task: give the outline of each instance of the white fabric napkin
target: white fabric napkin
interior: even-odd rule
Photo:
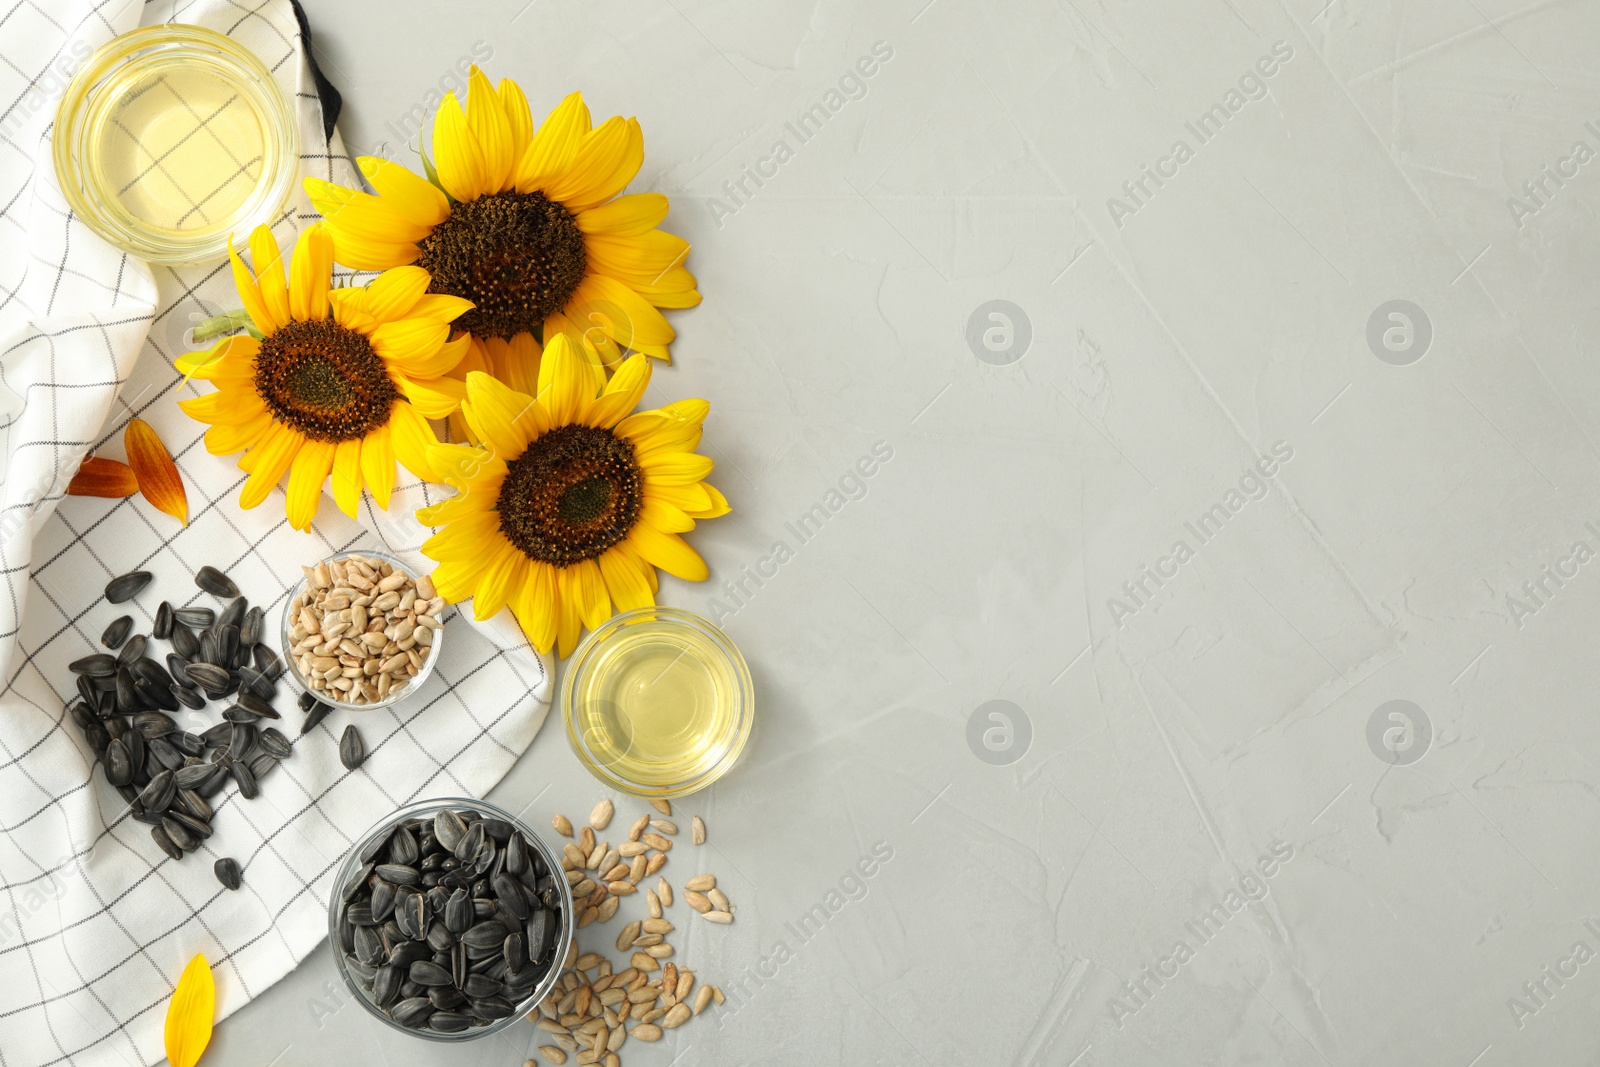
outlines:
[[[172,366],[195,322],[239,305],[225,263],[154,269],[116,251],[68,213],[50,162],[50,122],[67,79],[95,47],[141,22],[181,21],[229,33],[261,57],[299,108],[303,172],[349,185],[355,177],[337,134],[329,137],[291,0],[138,4],[137,0],[0,0],[0,457],[0,980],[0,1067],[151,1064],[163,1059],[162,1028],[168,998],[186,961],[198,951],[213,964],[222,1018],[288,972],[324,938],[333,872],[353,840],[387,812],[415,798],[487,792],[529,744],[549,707],[549,673],[512,625],[477,626],[451,611],[435,673],[417,694],[388,712],[335,712],[262,782],[262,796],[246,802],[230,787],[215,797],[215,835],[181,863],[168,860],[94,767],[92,753],[64,708],[75,693],[67,663],[94,650],[106,623],[126,612],[145,633],[158,603],[217,605],[193,580],[205,563],[227,571],[276,631],[286,591],[305,563],[344,547],[387,547],[406,557],[428,533],[410,515],[439,493],[403,472],[388,515],[366,498],[361,523],[349,521],[325,498],[312,534],[295,532],[285,523],[282,490],[250,513],[236,506],[243,477],[231,457],[212,457],[175,401],[211,387],[184,383]],[[115,501],[61,495],[86,451],[122,459],[122,430],[134,415],[152,424],[176,458],[187,488],[191,520],[186,530],[138,497]],[[138,568],[156,576],[136,602],[111,606],[100,597],[108,578]],[[337,755],[337,735],[353,721],[364,737],[369,756],[358,772],[345,772]],[[273,228],[283,249],[314,214],[299,192]],[[213,877],[212,862],[225,855],[243,866],[244,888],[228,892]],[[277,698],[290,736],[298,734],[300,714],[287,690]],[[214,703],[201,724],[218,721]]]

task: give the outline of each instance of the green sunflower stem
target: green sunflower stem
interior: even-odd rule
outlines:
[[[260,335],[251,322],[248,312],[241,308],[226,312],[203,321],[193,329],[193,343],[202,344],[220,337],[238,333],[243,329],[259,339]]]

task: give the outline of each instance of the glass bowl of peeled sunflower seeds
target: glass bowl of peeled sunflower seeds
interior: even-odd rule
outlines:
[[[443,634],[444,603],[427,575],[418,575],[396,557],[378,551],[357,550],[338,553],[303,569],[305,575],[290,593],[282,617],[282,644],[288,677],[294,686],[333,706],[361,711],[389,707],[417,690],[434,668]]]
[[[486,802],[459,797],[414,802],[382,821],[360,839],[345,858],[336,877],[329,910],[330,942],[338,970],[356,999],[376,1018],[410,1035],[436,1041],[466,1041],[498,1033],[524,1017],[548,995],[561,977],[574,937],[573,902],[558,854],[536,833],[509,813]]]

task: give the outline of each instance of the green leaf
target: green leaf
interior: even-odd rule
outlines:
[[[426,152],[419,149],[426,179],[437,188],[444,193],[449,203],[453,207],[457,202],[443,186],[433,162],[429,158]]]

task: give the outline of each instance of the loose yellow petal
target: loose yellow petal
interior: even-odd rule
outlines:
[[[395,480],[395,455],[392,447],[390,428],[387,424],[370,432],[363,441],[360,458],[362,478],[380,508],[387,509]]]
[[[446,94],[436,112],[433,133],[434,163],[440,180],[447,192],[459,202],[469,202],[488,192],[486,170],[483,152],[453,91]]]
[[[467,126],[479,145],[484,167],[482,193],[497,193],[508,187],[510,174],[515,161],[512,155],[513,137],[500,98],[487,78],[475,64],[470,68],[466,110]]]
[[[357,518],[362,488],[361,459],[362,439],[350,439],[338,443],[335,452],[331,476],[333,495],[338,507],[352,518]]]
[[[290,322],[290,313],[287,287],[280,249],[270,229],[264,225],[258,225],[251,234],[250,247],[254,271],[263,301],[277,328]]]
[[[358,165],[369,182],[379,193],[384,201],[414,223],[431,228],[449,217],[450,209],[448,201],[443,192],[424,178],[398,164],[375,157],[366,156],[358,158]]]
[[[322,223],[310,225],[300,233],[291,261],[290,298],[290,313],[292,318],[302,320],[322,320],[328,314],[328,296],[333,259],[333,244]]]
[[[171,1067],[194,1067],[209,1043],[213,1030],[215,1014],[215,987],[212,972],[203,955],[197,954],[188,963],[178,981],[167,1010],[164,1032],[164,1046]]]
[[[308,440],[299,450],[292,462],[287,489],[286,515],[292,528],[308,532],[318,509],[324,485],[334,465],[335,446],[327,442]]]
[[[536,132],[516,170],[515,178],[517,191],[529,192],[538,190],[567,171],[575,158],[580,144],[590,130],[590,114],[582,100],[581,93],[575,92],[564,99],[550,114]]]

